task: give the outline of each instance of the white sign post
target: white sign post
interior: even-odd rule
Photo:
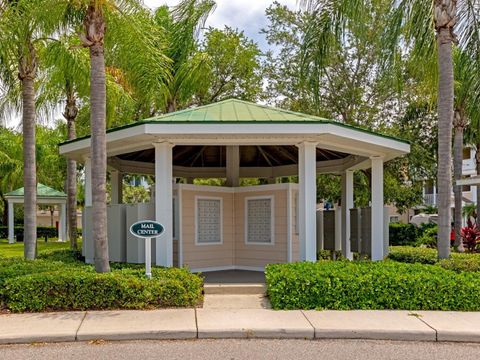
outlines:
[[[160,236],[164,231],[163,225],[157,222],[149,220],[143,220],[132,224],[130,228],[130,232],[135,236],[145,239],[145,257],[146,277],[150,279],[152,277],[151,270],[151,239]]]

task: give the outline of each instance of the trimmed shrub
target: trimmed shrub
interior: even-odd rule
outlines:
[[[90,271],[81,271],[71,270],[60,272],[27,275],[15,278],[10,278],[5,281],[3,292],[4,302],[8,309],[15,311],[81,310],[94,309],[143,309],[163,307],[193,306],[201,299],[202,280],[184,269],[177,269],[184,272],[183,276],[178,276],[178,272],[164,276],[171,271],[154,269],[151,280],[145,278],[143,272],[132,270],[126,272],[122,271],[100,274]]]
[[[77,261],[78,253],[68,250],[62,250],[42,254],[40,259],[29,261],[17,258],[0,259],[0,308],[5,308],[15,312],[28,311],[107,309],[144,309],[164,307],[182,307],[193,306],[202,299],[203,279],[184,268],[152,268],[152,279],[147,279],[144,274],[144,267],[125,264],[112,266],[112,272],[104,274],[97,274],[92,266]]]
[[[480,272],[480,254],[467,254],[453,253],[450,259],[440,260],[438,263],[438,265],[446,269],[451,270],[457,272]]]
[[[37,238],[54,238],[58,237],[58,232],[56,228],[57,227],[39,227],[41,226],[37,227]],[[23,240],[23,235],[24,231],[23,226],[15,226],[14,229],[14,234],[22,238]],[[8,227],[6,226],[0,226],[0,238],[7,238],[8,236]],[[81,236],[81,229],[77,229],[77,232],[78,236]]]
[[[418,232],[418,228],[412,224],[398,223],[389,223],[389,233],[390,245],[395,246],[416,245],[417,243]]]
[[[76,263],[80,265],[84,265],[83,261],[84,259],[79,250],[64,249],[60,250],[55,249],[53,250],[45,250],[40,253],[37,257],[37,259],[47,260],[54,261],[60,261],[66,263]]]
[[[410,263],[435,264],[449,270],[457,272],[480,272],[480,254],[462,253],[452,253],[450,259],[447,259],[438,261],[437,253],[436,249],[417,247],[390,247],[390,252],[388,256],[389,259],[399,262]]]
[[[458,273],[435,266],[419,264],[404,264],[387,261],[378,262],[320,261],[316,263],[298,263],[269,265],[266,269],[267,292],[274,309],[335,309],[339,310],[364,309],[444,310],[480,311],[480,278],[475,273]]]
[[[402,246],[392,246],[388,255],[388,258],[395,261],[407,263],[435,264],[437,261],[437,251],[434,249],[420,247]]]

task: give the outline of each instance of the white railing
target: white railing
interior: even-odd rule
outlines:
[[[435,206],[436,204],[436,194],[426,194],[425,193],[423,201],[425,206],[426,205]]]

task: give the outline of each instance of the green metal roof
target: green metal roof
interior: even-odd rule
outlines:
[[[37,186],[37,197],[56,198],[63,198],[68,197],[66,196],[68,195],[61,191],[59,191],[45,185],[38,183]],[[23,197],[24,195],[24,187],[23,187],[7,193],[6,192],[5,196],[19,197]]]
[[[219,123],[228,124],[242,122],[255,124],[256,123],[316,123],[331,124],[398,141],[404,143],[409,144],[410,142],[400,138],[376,132],[356,126],[349,125],[336,121],[315,116],[281,109],[240,100],[236,99],[228,99],[222,101],[194,108],[182,110],[145,119],[135,122],[113,128],[107,129],[107,133],[113,132],[132,127],[144,124],[157,124],[155,123],[174,124],[182,123],[211,124]],[[90,138],[90,134],[76,139],[66,141],[59,144],[60,146]]]
[[[275,122],[283,122],[328,121],[327,119],[290,111],[253,103],[235,99],[234,98],[195,108],[183,110],[146,119],[144,121],[175,122],[266,122],[270,121]]]

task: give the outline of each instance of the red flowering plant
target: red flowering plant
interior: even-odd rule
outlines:
[[[461,231],[461,236],[465,247],[468,252],[475,252],[477,247],[480,243],[480,228],[469,219],[467,222],[467,226],[462,228]]]

